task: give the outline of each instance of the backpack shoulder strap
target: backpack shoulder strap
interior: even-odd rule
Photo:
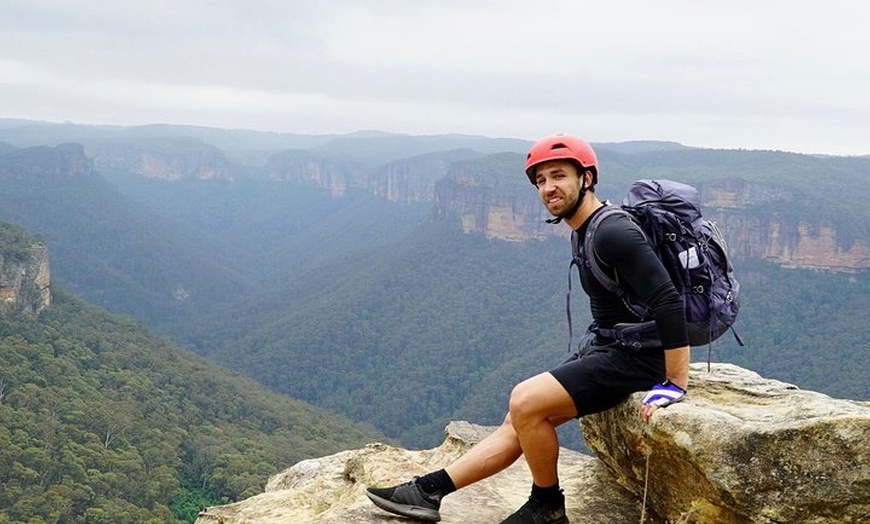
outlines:
[[[633,224],[637,225],[629,212],[618,206],[608,205],[605,209],[593,216],[582,244],[582,250],[578,253],[579,257],[592,272],[596,279],[608,290],[620,297],[624,297],[626,293],[618,283],[605,272],[601,266],[601,262],[595,250],[594,243],[594,238],[600,225],[606,218],[617,215],[625,215],[629,217]],[[641,226],[637,226],[639,230]]]

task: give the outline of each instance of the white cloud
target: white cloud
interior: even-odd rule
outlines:
[[[824,3],[735,0],[727,3],[614,1],[594,3],[558,0],[546,3],[476,0],[417,3],[391,0],[325,0],[318,2],[263,0],[108,2],[44,0],[6,0],[0,25],[0,116],[90,122],[174,122],[299,132],[345,132],[363,128],[415,133],[457,132],[532,138],[557,130],[582,133],[593,140],[668,139],[699,146],[765,148],[844,154],[870,154],[870,62],[863,56],[870,42],[852,2],[835,0]]]

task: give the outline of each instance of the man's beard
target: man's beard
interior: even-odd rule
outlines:
[[[586,187],[585,185],[580,188],[578,196],[574,203],[569,208],[558,214],[554,214],[554,218],[548,219],[545,221],[549,224],[558,224],[564,219],[568,219],[576,213],[581,204],[586,192]]]

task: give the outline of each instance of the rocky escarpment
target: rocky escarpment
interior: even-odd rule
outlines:
[[[848,232],[841,225],[824,221],[812,213],[798,214],[794,208],[798,197],[787,190],[738,179],[729,179],[699,185],[704,214],[717,222],[726,235],[732,255],[771,260],[786,266],[853,272],[870,269],[870,242],[865,238],[867,231]],[[440,217],[458,217],[465,232],[483,234],[488,237],[511,241],[537,240],[551,236],[567,236],[566,228],[550,226],[544,222],[549,216],[524,178],[505,175],[508,171],[495,164],[491,170],[455,165],[448,174],[436,187],[436,211]]]
[[[634,406],[640,394],[613,410],[584,418],[582,425],[586,443],[628,489],[638,497],[646,491],[651,511],[673,522],[732,524],[813,524],[870,522],[870,403],[835,399],[761,376],[736,366],[719,364],[706,374],[701,366],[693,367],[691,399],[663,410],[649,426],[638,420]]]
[[[169,181],[192,180],[234,180],[237,175],[237,167],[229,161],[221,150],[192,138],[177,137],[170,139],[156,139],[86,141],[86,150],[89,157],[93,158],[96,166],[102,173],[110,176],[117,173],[128,174],[144,178]]]
[[[737,366],[716,363],[708,373],[705,365],[692,365],[690,396],[681,403],[656,412],[650,424],[642,423],[637,412],[639,393],[613,410],[583,419],[584,434],[596,458],[562,449],[559,468],[571,522],[602,524],[644,522],[698,524],[823,524],[868,522],[870,510],[870,404],[832,398],[760,376]],[[396,518],[373,507],[363,495],[367,485],[389,485],[446,465],[476,443],[487,430],[464,423],[450,423],[445,442],[434,450],[411,451],[374,443],[365,448],[301,462],[271,478],[264,493],[238,503],[206,509],[199,517],[196,524],[343,523],[398,522]],[[447,497],[442,506],[442,523],[497,523],[524,502],[532,481],[522,460],[505,471]]]
[[[7,152],[0,167],[0,174],[8,183],[19,184],[28,184],[34,179],[49,180],[59,178],[92,177],[97,176],[93,161],[86,156],[83,147],[78,144],[66,143],[55,147],[41,146],[19,149],[13,149]]]
[[[0,222],[0,314],[12,311],[22,311],[36,314],[50,305],[51,301],[48,249],[44,243],[26,235],[21,229]]]
[[[333,196],[340,197],[352,189],[372,193],[392,202],[407,204],[432,201],[436,182],[445,176],[454,162],[482,156],[473,150],[460,149],[422,155],[401,159],[376,167],[369,167],[358,162],[314,154],[308,151],[300,150],[285,151],[271,156],[266,167],[269,179],[304,184],[314,184],[329,190]]]
[[[235,504],[210,508],[200,514],[196,524],[243,524],[316,523],[320,524],[385,523],[411,522],[378,510],[369,502],[364,493],[366,487],[372,485],[392,485],[449,464],[494,429],[461,422],[451,422],[445,430],[446,440],[435,449],[411,451],[374,442],[363,449],[342,452],[335,455],[303,461],[270,479],[264,493]],[[560,454],[560,473],[571,481],[564,486],[566,495],[572,502],[571,515],[583,514],[588,524],[611,524],[615,522],[637,522],[641,513],[640,505],[616,481],[596,459],[564,448]],[[441,507],[442,523],[487,524],[500,521],[524,502],[531,482],[527,467],[522,459],[495,477],[477,483],[446,498]]]
[[[799,267],[851,272],[870,269],[870,244],[865,236],[868,231],[849,231],[842,227],[848,220],[838,224],[813,220],[811,212],[800,214],[793,209],[801,199],[786,189],[767,186],[738,179],[718,181],[700,186],[703,199],[704,212],[719,223],[729,241],[729,247],[734,255],[772,260],[784,266]]]
[[[434,203],[436,216],[459,221],[466,232],[483,234],[490,238],[520,242],[567,236],[566,228],[550,226],[543,221],[550,217],[540,204],[536,193],[517,172],[523,157],[512,152],[485,156],[472,150],[460,149],[404,158],[377,166],[366,165],[354,160],[330,155],[328,151],[289,150],[272,155],[253,175],[295,184],[313,184],[326,189],[335,197],[342,197],[350,191],[365,191],[401,204]],[[732,253],[737,256],[770,260],[784,266],[851,272],[870,270],[870,231],[864,214],[858,211],[850,221],[847,213],[815,208],[806,195],[797,194],[787,186],[767,184],[734,177],[699,183],[705,214],[717,221],[726,235]],[[85,145],[99,172],[108,175],[124,173],[152,179],[170,180],[235,180],[242,169],[226,158],[223,152],[196,139],[176,138],[103,141],[90,141]],[[618,199],[619,195],[605,194],[601,196]]]
[[[540,240],[555,235],[568,236],[567,228],[555,228],[544,221],[549,217],[526,178],[506,175],[516,163],[516,155],[494,155],[485,163],[465,163],[455,164],[446,176],[436,184],[435,202],[436,214],[442,218],[458,218],[464,231],[468,233],[481,233],[490,238],[512,241]]]
[[[521,164],[521,157],[511,153],[491,155],[483,158],[464,151],[448,152],[406,159],[372,170],[299,151],[276,155],[272,163],[272,177],[288,181],[314,183],[329,189],[336,196],[344,195],[351,188],[372,192],[392,201],[406,203],[434,201],[436,217],[459,220],[465,232],[482,234],[490,238],[520,242],[567,236],[567,228],[550,226],[544,222],[549,216],[525,178],[517,175],[517,166]],[[704,214],[716,221],[725,233],[732,253],[737,256],[770,260],[785,266],[852,272],[870,269],[870,241],[866,223],[853,223],[845,216],[835,216],[836,221],[812,208],[804,208],[806,198],[787,188],[734,178],[727,178],[699,184]]]

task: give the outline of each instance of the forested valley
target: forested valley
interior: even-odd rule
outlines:
[[[0,317],[0,522],[189,522],[203,505],[237,500],[259,492],[268,477],[299,460],[381,440],[419,449],[439,444],[449,420],[499,424],[512,385],[568,356],[565,308],[569,255],[567,236],[540,228],[543,215],[533,216],[529,227],[503,233],[540,205],[519,167],[526,142],[457,136],[431,137],[379,136],[313,137],[237,134],[202,128],[86,129],[33,126],[24,130],[0,126],[0,221],[6,222],[0,253],[8,262],[21,254],[22,239],[44,241],[50,255],[53,304],[37,315],[14,311]],[[619,200],[632,179],[665,176],[745,199],[704,212],[721,219],[732,245],[743,299],[736,331],[747,344],[740,348],[730,334],[694,351],[693,359],[731,362],[765,375],[837,397],[870,399],[870,372],[861,364],[870,354],[870,327],[862,318],[870,308],[870,274],[859,250],[870,244],[866,181],[870,158],[822,158],[773,152],[695,150],[670,143],[602,144],[602,197]],[[574,292],[571,307],[575,333],[590,322],[583,292]],[[807,241],[822,246],[827,234],[833,243],[830,254],[794,256]],[[583,440],[576,426],[565,429],[564,444],[580,449]],[[485,222],[497,205],[511,220]]]

